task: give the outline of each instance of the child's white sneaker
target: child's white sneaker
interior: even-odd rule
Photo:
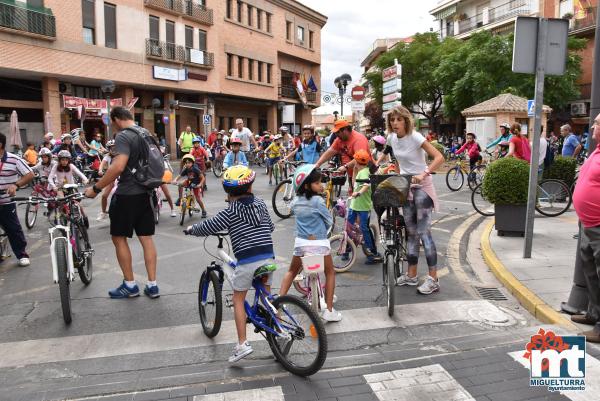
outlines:
[[[236,362],[247,356],[253,352],[253,350],[248,341],[247,341],[242,344],[237,344],[234,348],[232,353],[228,360],[231,364],[232,363]]]

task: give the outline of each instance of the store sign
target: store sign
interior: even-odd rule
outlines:
[[[386,103],[385,102],[382,106],[382,110],[384,111],[388,111],[395,107],[396,106],[402,103],[395,101],[394,102]]]
[[[187,69],[176,69],[164,67],[157,66],[153,66],[153,79],[160,79],[174,81],[183,81],[187,80]]]
[[[383,89],[383,103],[382,107],[383,111],[387,111],[400,104],[402,84],[401,77],[401,66],[396,59],[394,61],[394,65],[385,69],[382,71]]]
[[[386,95],[392,93],[399,92],[401,89],[401,81],[400,79],[397,79],[389,81],[383,83],[383,94]]]
[[[387,81],[401,76],[401,67],[400,63],[395,65],[387,68],[382,71],[382,73],[383,81]]]
[[[400,99],[401,95],[399,92],[395,92],[388,94],[384,95],[382,100],[383,102],[384,103],[393,102]]]
[[[100,110],[102,109],[106,109],[107,104],[106,99],[92,99],[63,95],[64,108],[76,109],[80,107],[84,108],[88,111],[92,109]],[[110,100],[110,104],[111,108],[123,105],[122,98],[116,98]]]

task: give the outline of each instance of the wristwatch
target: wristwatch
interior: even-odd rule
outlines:
[[[96,185],[95,183],[92,187],[92,190],[97,194],[101,193],[102,191],[102,189],[99,189]]]

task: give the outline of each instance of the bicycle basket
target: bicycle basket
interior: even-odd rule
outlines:
[[[407,200],[410,187],[410,179],[408,176],[392,175],[371,175],[370,177],[372,189],[372,197],[374,208],[401,207],[405,205]]]
[[[346,175],[344,174],[342,175],[332,175],[331,178],[333,185],[343,186],[346,182]]]

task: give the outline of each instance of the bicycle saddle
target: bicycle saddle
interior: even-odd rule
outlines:
[[[275,272],[273,271],[277,270],[277,265],[273,263],[269,264],[266,264],[259,267],[254,271],[254,278],[258,278],[270,273]]]

